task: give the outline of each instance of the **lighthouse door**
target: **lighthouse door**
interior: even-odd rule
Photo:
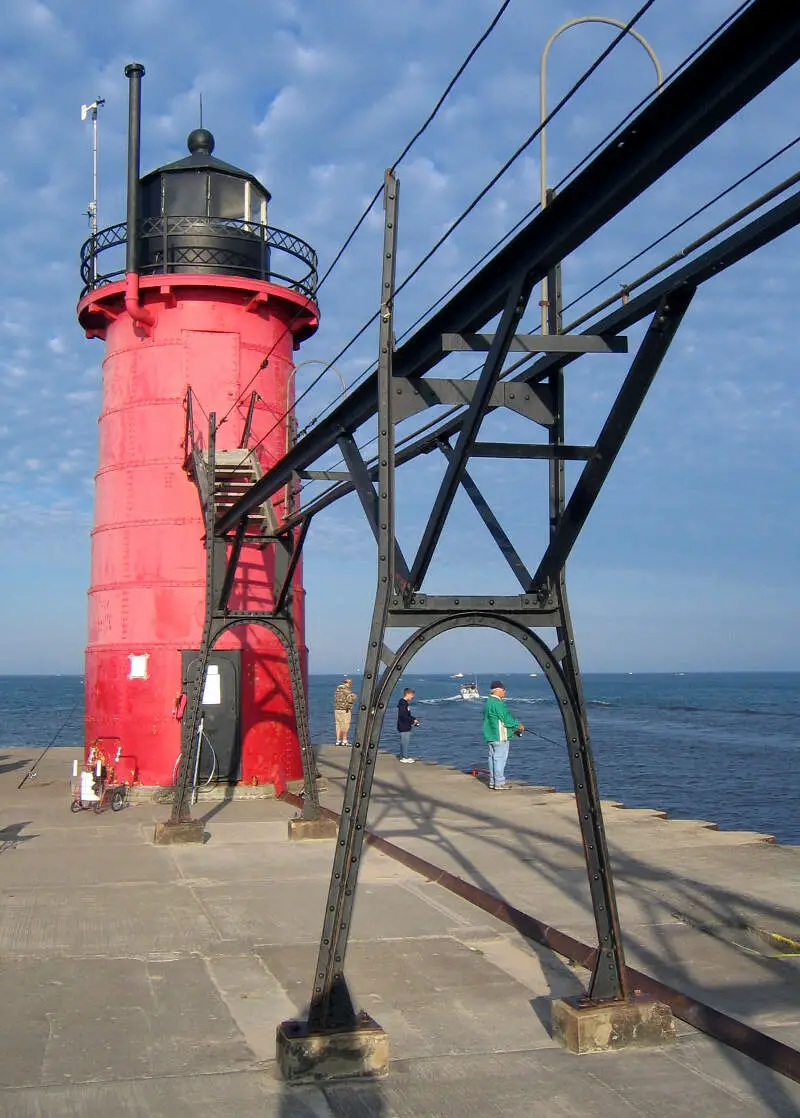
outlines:
[[[208,741],[201,750],[200,763],[201,777],[210,776],[214,754],[216,758],[217,778],[220,782],[235,783],[241,776],[240,699],[240,650],[215,650],[210,653],[204,684],[201,706],[204,739]],[[190,666],[199,653],[195,650],[183,650],[182,655],[183,680],[187,680]],[[213,752],[208,748],[209,743]]]

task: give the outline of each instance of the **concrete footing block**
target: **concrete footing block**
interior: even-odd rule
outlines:
[[[162,845],[200,843],[204,842],[204,825],[202,820],[187,820],[178,822],[169,821],[155,824],[154,843]]]
[[[299,817],[289,820],[288,825],[288,836],[290,840],[298,841],[319,840],[335,838],[338,832],[338,825],[335,820],[321,816],[315,819],[310,819]]]
[[[277,1065],[284,1080],[295,1083],[354,1078],[379,1078],[388,1074],[388,1035],[367,1013],[358,1014],[357,1024],[351,1028],[337,1031],[311,1032],[306,1022],[292,1020],[283,1022],[276,1030]]]
[[[637,1046],[659,1046],[672,1042],[676,1036],[675,1022],[668,1006],[649,998],[637,996],[626,1001],[593,1002],[580,998],[555,999],[551,1008],[551,1025],[553,1038],[560,1042],[568,1051],[578,1054],[611,1050]]]

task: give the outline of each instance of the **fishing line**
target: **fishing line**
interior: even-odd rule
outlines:
[[[553,745],[558,748],[561,748],[564,744],[564,742],[559,742],[544,735],[530,727],[526,724],[524,733],[530,733]]]
[[[36,769],[46,754],[53,746],[56,740],[64,728],[77,707],[79,699],[76,699],[71,708],[48,745],[34,763],[25,775],[17,787],[19,791],[27,780],[32,777],[36,776]]]

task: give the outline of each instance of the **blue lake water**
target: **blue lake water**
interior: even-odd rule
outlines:
[[[779,842],[800,844],[800,673],[738,673],[734,674],[586,675],[584,685],[601,795],[634,807],[660,808],[674,817],[707,819],[724,828],[755,830],[775,835]],[[79,677],[0,677],[0,750],[21,746],[45,748],[56,735],[55,745],[78,745],[82,740],[83,692]],[[413,738],[413,752],[421,758],[469,769],[486,766],[482,735],[482,703],[460,699],[457,680],[444,675],[405,675],[402,684],[416,688],[414,711],[421,723]],[[544,678],[506,673],[507,702],[530,731],[512,742],[508,778],[570,790],[571,783],[558,708]],[[332,694],[341,677],[311,676],[309,706],[312,738],[316,743],[333,741]],[[381,746],[396,752],[398,744],[393,708],[388,711]],[[490,676],[477,677],[481,695],[487,694]]]

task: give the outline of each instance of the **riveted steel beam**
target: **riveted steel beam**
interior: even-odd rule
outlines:
[[[508,347],[509,352],[545,353],[560,354],[608,353],[623,354],[628,352],[627,338],[611,335],[606,336],[585,334],[573,335],[525,335],[515,334]],[[482,333],[469,333],[465,334],[442,334],[442,352],[473,352],[488,351],[494,338],[494,334]]]

